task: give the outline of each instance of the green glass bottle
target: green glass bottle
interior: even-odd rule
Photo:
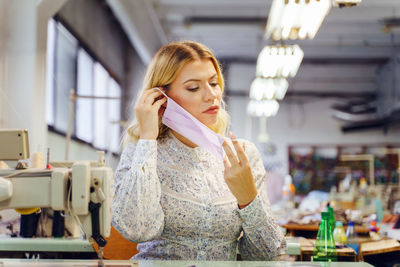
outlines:
[[[333,208],[332,207],[328,205],[327,210],[329,214],[329,222],[331,226],[332,232],[333,232],[336,226],[336,222]]]
[[[334,240],[331,227],[329,220],[330,216],[329,212],[321,212],[321,221],[318,232],[317,237],[314,248],[313,257],[313,261],[319,261],[328,262],[337,261],[337,254]]]

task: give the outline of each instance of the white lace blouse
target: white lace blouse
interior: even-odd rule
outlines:
[[[237,201],[230,191],[224,180],[224,164],[213,155],[202,148],[191,148],[185,145],[170,133],[161,140],[140,140],[136,143],[129,143],[122,154],[115,176],[115,195],[113,205],[113,226],[127,239],[138,243],[139,253],[132,258],[138,260],[144,259],[155,260],[163,259],[174,260],[236,260],[237,247],[243,260],[271,260],[281,253],[287,245],[279,227],[271,216],[265,185],[265,171],[260,157],[255,145],[245,140],[245,150],[249,159],[258,190],[258,194],[254,201],[243,209],[239,209]],[[239,239],[242,231],[244,235]]]

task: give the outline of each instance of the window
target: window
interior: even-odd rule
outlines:
[[[79,98],[76,102],[76,123],[77,127],[76,132],[76,137],[89,143],[93,142],[93,99],[87,99]],[[80,49],[78,53],[77,91],[77,95],[93,95],[93,67],[94,61],[84,49]]]
[[[47,64],[46,118],[49,128],[62,134],[67,134],[70,111],[70,91],[74,90],[77,97],[73,103],[71,135],[75,139],[89,144],[98,149],[118,153],[121,130],[120,124],[121,116],[121,87],[101,63],[81,45],[79,40],[72,35],[63,24],[55,20],[50,20],[48,25]]]

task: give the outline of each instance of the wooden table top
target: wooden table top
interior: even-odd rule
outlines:
[[[301,252],[304,254],[313,254],[314,249],[315,239],[313,239],[299,238],[298,240],[301,245]],[[352,248],[348,247],[345,247],[341,248],[336,248],[336,253],[337,251],[338,256],[355,256],[356,254],[355,250]]]
[[[319,224],[282,224],[284,225],[280,225],[288,230],[311,231],[318,231],[319,227]],[[355,226],[356,232],[359,233],[368,233],[369,231],[369,229],[363,226]],[[348,227],[344,226],[345,229]]]

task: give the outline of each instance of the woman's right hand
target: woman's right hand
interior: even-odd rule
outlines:
[[[139,125],[140,135],[140,139],[156,140],[159,132],[159,118],[161,106],[168,100],[157,88],[153,88],[144,91],[136,105],[135,108],[136,117]]]

